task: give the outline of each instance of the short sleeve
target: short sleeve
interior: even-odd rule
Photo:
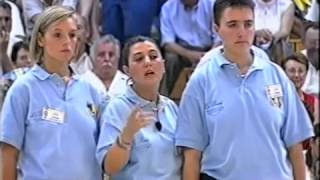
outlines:
[[[166,1],[168,2],[164,4],[161,10],[160,19],[161,34],[162,40],[161,44],[162,46],[166,44],[166,43],[170,43],[175,42],[175,37],[176,37],[172,23],[170,17],[170,12],[173,10],[170,10],[169,5],[169,3],[172,1]]]
[[[200,79],[196,70],[188,83],[188,84],[184,93],[183,94],[179,109],[178,118],[177,128],[175,137],[176,139],[176,146],[191,148],[196,150],[203,151],[207,144],[209,139],[205,119],[204,110],[205,112],[204,103],[205,103],[204,98],[204,92],[201,86],[203,86]]]
[[[29,96],[27,92],[27,88],[20,84],[21,81],[17,81],[19,82],[14,83],[12,87],[9,90],[6,96],[3,106],[1,114],[1,120],[0,140],[2,143],[6,143],[11,145],[15,147],[16,149],[21,150],[23,143],[25,134],[27,114],[28,108]]]
[[[124,122],[122,121],[126,120],[128,115],[126,115],[126,117],[120,115],[124,113],[124,112],[120,113],[119,110],[122,106],[117,97],[116,99],[112,99],[108,105],[104,110],[102,113],[101,120],[100,134],[99,136],[96,154],[99,164],[103,167],[105,157],[108,151],[114,143],[116,139],[120,134],[124,126]]]
[[[281,136],[287,148],[288,148],[309,138],[313,136],[313,130],[312,126],[311,121],[307,112],[295,89],[293,84],[292,84],[288,78],[284,79],[286,80],[284,87],[284,102],[286,106],[285,109],[285,114],[286,114],[284,123],[282,128],[281,129]]]

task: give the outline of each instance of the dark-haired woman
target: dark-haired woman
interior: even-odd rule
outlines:
[[[174,136],[176,125],[177,111],[177,107],[173,101],[163,96],[159,95],[158,91],[160,82],[165,71],[164,66],[164,62],[159,49],[151,39],[139,36],[131,39],[127,42],[123,50],[124,71],[128,74],[131,79],[131,85],[128,86],[126,93],[122,96],[112,99],[102,116],[103,122],[98,144],[97,157],[105,172],[115,180],[181,180],[181,157],[176,151],[174,143]]]

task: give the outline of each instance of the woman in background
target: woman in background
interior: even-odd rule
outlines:
[[[308,60],[306,56],[300,53],[295,53],[291,55],[285,58],[286,59],[282,62],[282,66],[290,80],[293,82],[300,97],[306,106],[311,112],[314,120],[313,124],[320,121],[319,120],[319,99],[312,95],[303,92],[301,88],[304,83],[307,73],[309,66]]]

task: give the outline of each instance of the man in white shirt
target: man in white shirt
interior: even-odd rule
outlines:
[[[128,78],[128,76],[122,73],[118,68],[119,61],[120,57],[120,44],[118,40],[114,36],[110,35],[106,35],[101,38],[95,41],[90,51],[90,55],[93,61],[93,71],[87,71],[82,77],[95,87],[96,87],[99,92],[105,96],[108,94],[111,98],[122,94],[126,89]]]
[[[34,24],[35,23],[37,18],[44,9],[50,6],[55,5],[60,5],[72,8],[72,9],[76,10],[79,0],[23,0],[22,3],[23,7],[23,11],[25,20],[27,33],[30,34],[32,31]]]
[[[255,4],[255,31],[256,29],[255,38],[255,44],[261,48],[267,51],[271,58],[271,60],[281,65],[281,60],[293,52],[287,41],[293,26],[294,18],[294,5],[292,1],[286,0],[254,0]]]

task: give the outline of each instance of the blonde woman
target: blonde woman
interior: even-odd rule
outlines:
[[[101,171],[95,158],[95,154],[97,133],[97,110],[101,100],[96,92],[86,83],[73,73],[69,67],[70,60],[74,54],[77,38],[77,26],[73,16],[74,12],[62,7],[54,6],[45,10],[39,17],[34,27],[30,47],[30,52],[33,59],[38,61],[38,64],[24,76],[17,80],[10,89],[4,102],[2,114],[2,128],[0,137],[2,158],[2,179],[9,180],[16,180],[18,176],[21,180],[97,180],[102,179]],[[19,166],[19,171],[15,168]]]

